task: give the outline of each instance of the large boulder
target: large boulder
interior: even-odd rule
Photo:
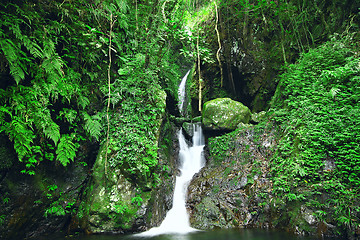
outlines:
[[[202,122],[206,130],[235,130],[239,123],[248,123],[251,117],[251,113],[248,107],[239,102],[233,100],[229,98],[218,98],[213,100],[209,101],[204,104],[202,115]]]

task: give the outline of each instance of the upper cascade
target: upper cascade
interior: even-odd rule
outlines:
[[[186,94],[186,84],[187,78],[191,70],[188,70],[188,71],[182,79],[178,89],[179,104],[178,107],[181,115],[185,114],[184,113],[184,105]]]

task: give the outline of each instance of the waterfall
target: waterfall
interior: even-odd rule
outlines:
[[[185,114],[184,113],[184,107],[186,88],[186,84],[187,78],[191,70],[188,70],[188,71],[182,79],[178,89],[178,93],[179,103],[178,107],[181,115]]]
[[[139,236],[153,236],[163,234],[184,234],[195,231],[198,231],[190,226],[189,217],[186,208],[186,196],[188,185],[193,177],[205,164],[205,160],[203,154],[203,150],[205,143],[200,123],[193,125],[193,129],[192,146],[189,146],[185,139],[182,129],[178,131],[177,135],[180,147],[179,154],[179,164],[180,176],[177,176],[175,186],[173,198],[173,206],[168,212],[165,218],[159,227],[155,227],[146,232],[139,234]],[[180,112],[183,112],[183,105],[185,97],[185,87],[186,79],[190,71],[189,70],[182,80],[179,89],[179,108]]]

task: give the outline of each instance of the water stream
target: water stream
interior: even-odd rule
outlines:
[[[159,227],[155,227],[146,232],[139,234],[141,236],[152,236],[164,234],[184,234],[198,230],[190,227],[189,218],[186,208],[186,194],[188,185],[195,174],[206,164],[202,153],[205,143],[200,123],[197,124],[193,124],[193,129],[192,146],[188,146],[181,128],[178,132],[178,139],[180,147],[179,154],[179,165],[180,175],[176,177],[173,199],[173,205],[167,214],[165,218]],[[187,78],[190,72],[190,69],[183,78],[179,87],[179,107],[180,113],[183,113],[185,97],[185,87]]]
[[[178,89],[179,103],[178,107],[181,114],[183,115],[184,113],[184,106],[186,95],[186,82],[189,74],[191,70],[188,70],[188,71],[182,79]]]
[[[193,176],[204,166],[205,162],[202,152],[204,147],[204,138],[200,124],[194,124],[193,146],[188,146],[181,129],[178,131],[178,138],[180,146],[179,156],[180,164],[179,168],[180,172],[180,176],[177,176],[175,186],[173,198],[173,206],[168,212],[165,218],[159,227],[155,227],[146,232],[139,234],[139,236],[153,236],[163,234],[184,234],[196,231],[196,229],[190,227],[189,218],[186,208],[186,196],[187,188]]]

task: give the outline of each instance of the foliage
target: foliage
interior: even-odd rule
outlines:
[[[215,61],[215,54],[219,48],[217,35],[214,30],[216,21],[212,3],[217,2],[219,13],[218,29],[221,42],[220,58],[222,71],[217,63],[203,62],[201,67],[203,73],[202,78],[204,82],[203,97],[205,101],[220,97],[229,96],[233,99],[241,101],[256,111],[264,110],[269,107],[269,103],[276,87],[273,81],[274,76],[283,71],[283,66],[296,61],[300,54],[328,40],[332,33],[355,32],[359,39],[359,24],[358,3],[351,1],[344,2],[339,0],[325,1],[321,0],[310,4],[310,1],[288,0],[279,0],[275,1],[267,0],[241,0],[237,1],[227,0],[210,1],[188,1],[193,7],[194,12],[189,19],[200,19],[205,21],[199,21],[194,24],[189,20],[190,26],[194,25],[200,27],[201,43],[206,43],[206,48],[210,49],[209,60]],[[196,98],[198,86],[195,84],[193,96]],[[221,85],[221,78],[224,82],[224,86]],[[193,35],[198,35],[195,30]],[[196,52],[190,49],[190,53]]]
[[[142,178],[150,176],[149,169],[154,168],[157,161],[156,130],[165,106],[161,105],[164,99],[163,90],[176,97],[179,78],[177,57],[181,58],[180,53],[173,50],[183,47],[179,40],[183,36],[176,31],[181,28],[181,4],[174,1],[159,1],[136,4],[132,1],[121,0],[113,1],[92,1],[63,2],[53,1],[47,3],[31,4],[30,2],[8,3],[4,2],[0,4],[1,23],[0,38],[1,74],[2,82],[0,90],[0,132],[5,133],[12,142],[19,160],[25,168],[22,172],[33,175],[38,165],[43,161],[55,161],[64,166],[75,160],[80,144],[91,141],[101,141],[103,136],[104,114],[105,99],[110,98],[113,114],[112,124],[113,144],[110,150],[122,149],[110,161],[134,176],[140,171]],[[113,60],[109,70],[111,81],[111,95],[106,90],[108,77],[106,70],[109,65],[109,52]],[[112,44],[109,50],[110,24],[114,24],[111,33]]]
[[[64,216],[67,214],[74,214],[75,212],[75,206],[76,200],[71,198],[62,192],[59,192],[59,189],[57,185],[54,184],[52,185],[47,186],[47,192],[46,196],[50,201],[50,203],[44,211],[44,216],[47,218],[51,216]],[[35,203],[42,203],[41,199],[34,202]]]
[[[90,65],[88,61],[95,58],[100,59],[103,54],[100,49],[96,52],[90,52],[87,44],[89,31],[85,26],[85,21],[90,24],[89,19],[74,23],[72,17],[78,18],[77,9],[82,9],[87,6],[80,2],[74,5],[68,3],[60,4],[55,1],[44,8],[40,5],[32,4],[23,2],[18,4],[8,3],[0,3],[1,19],[0,44],[1,66],[1,76],[3,83],[0,90],[1,109],[0,114],[1,132],[5,133],[13,143],[19,160],[24,163],[23,173],[34,174],[37,165],[46,160],[52,161],[56,159],[60,164],[65,166],[75,158],[79,143],[85,136],[86,131],[91,138],[99,139],[100,135],[99,124],[100,118],[97,114],[90,118],[88,112],[84,110],[89,104],[88,96],[96,90],[92,87],[98,83],[91,74],[93,65],[84,69],[83,66]],[[52,15],[57,19],[49,19],[46,10],[50,12],[59,10],[58,14]],[[87,108],[91,112],[95,110]],[[85,121],[85,127],[81,123]]]
[[[280,76],[280,82],[273,100],[272,119],[280,124],[282,134],[277,151],[272,160],[272,169],[274,180],[274,190],[277,195],[282,197],[288,202],[292,201],[303,202],[310,206],[333,215],[338,225],[346,228],[353,229],[358,226],[360,221],[358,201],[360,197],[360,167],[359,128],[360,73],[359,58],[351,48],[351,42],[347,38],[338,40],[334,39],[303,55],[296,64],[290,65],[286,72]],[[319,214],[319,218],[324,220],[323,214]]]
[[[219,137],[210,138],[208,142],[208,144],[210,151],[210,155],[215,162],[216,165],[221,165],[223,160],[227,159],[231,156],[231,152],[234,150],[235,146],[235,140],[237,135],[238,135],[240,130],[236,128],[236,130],[232,132]]]

